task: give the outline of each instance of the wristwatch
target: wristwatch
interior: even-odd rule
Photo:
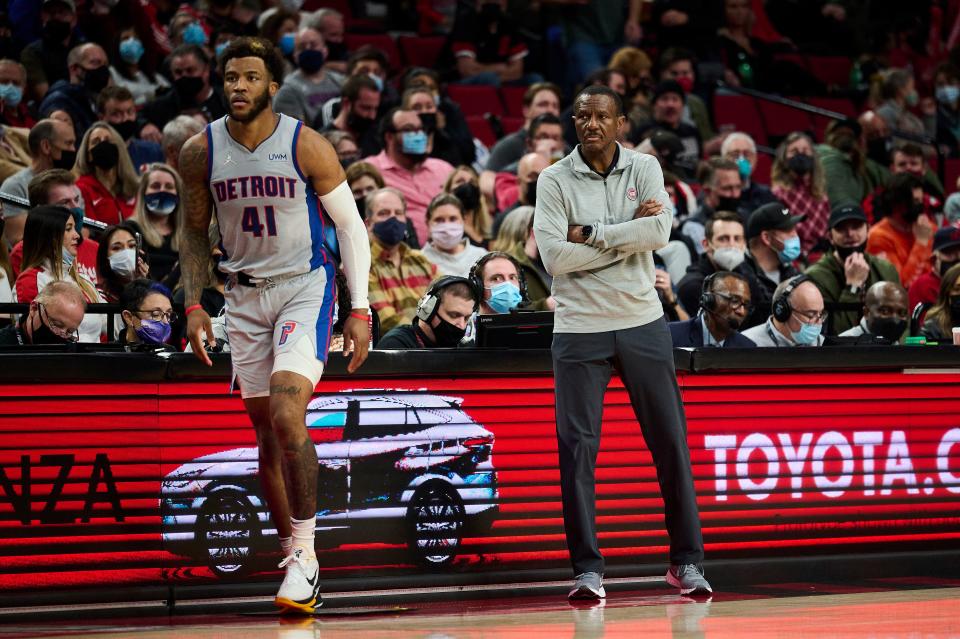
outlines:
[[[593,232],[593,225],[585,225],[581,227],[582,240],[587,241]]]

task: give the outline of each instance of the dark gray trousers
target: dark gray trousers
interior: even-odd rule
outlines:
[[[627,391],[646,444],[652,455],[665,507],[665,521],[670,540],[670,563],[675,564],[701,563],[703,556],[703,544],[686,436],[686,423],[674,367],[671,336],[662,318],[643,326],[616,331],[585,334],[558,333],[553,336],[552,351],[555,385],[557,432],[565,533],[574,573],[603,572],[604,562],[598,546],[595,517],[595,468],[600,441],[603,398],[614,368],[618,371]]]

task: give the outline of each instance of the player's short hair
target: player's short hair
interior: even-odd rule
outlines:
[[[606,96],[612,100],[616,109],[616,115],[619,116],[623,115],[623,102],[620,95],[605,85],[590,85],[581,90],[577,95],[574,101],[575,106],[581,98],[600,95]],[[576,105],[573,110],[576,111]]]
[[[282,56],[273,44],[266,39],[255,37],[242,37],[231,40],[227,47],[219,57],[218,70],[221,77],[225,77],[225,69],[228,62],[233,59],[237,58],[254,57],[262,60],[270,76],[270,80],[282,85],[284,74],[284,64]]]

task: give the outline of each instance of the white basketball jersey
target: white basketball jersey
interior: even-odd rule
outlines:
[[[309,272],[334,259],[324,241],[325,235],[335,235],[335,229],[323,210],[316,192],[298,165],[295,152],[302,122],[281,114],[275,131],[252,152],[231,137],[226,125],[226,116],[206,126],[208,149],[208,178],[224,254],[219,268],[226,273],[240,272],[257,279]]]

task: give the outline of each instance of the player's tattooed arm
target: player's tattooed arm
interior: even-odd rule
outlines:
[[[205,134],[201,132],[188,140],[180,151],[179,167],[184,186],[182,197],[185,205],[181,231],[179,255],[185,294],[185,305],[189,307],[199,303],[202,291],[206,282],[211,256],[208,231],[211,219],[212,201],[207,180],[207,144]]]

